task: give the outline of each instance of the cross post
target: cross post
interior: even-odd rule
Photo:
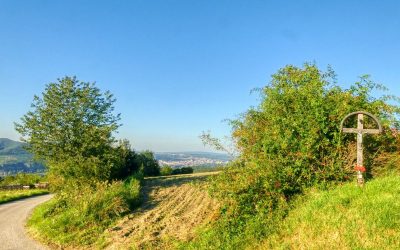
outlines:
[[[382,132],[382,127],[378,119],[373,115],[367,112],[362,111],[359,111],[348,114],[342,121],[341,124],[341,131],[345,133],[357,133],[357,164],[355,168],[357,172],[357,182],[359,186],[363,186],[364,182],[363,172],[365,172],[365,167],[363,164],[363,134],[378,134]],[[364,114],[370,117],[378,124],[378,129],[364,129]],[[349,117],[357,114],[357,128],[343,128],[343,124]]]

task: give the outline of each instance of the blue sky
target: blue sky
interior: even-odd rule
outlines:
[[[301,65],[305,62],[316,62],[323,70],[330,64],[338,75],[339,86],[347,87],[363,74],[371,74],[373,79],[386,85],[393,94],[400,96],[400,5],[398,1],[183,1],[36,1],[0,0],[0,106],[0,136],[18,140],[19,136],[14,130],[13,123],[28,111],[34,94],[40,94],[46,84],[66,75],[75,75],[82,81],[96,81],[101,89],[111,91],[117,98],[116,109],[122,116],[122,126],[117,137],[128,138],[136,149],[150,149],[156,151],[174,151],[211,150],[204,147],[198,137],[203,130],[210,130],[217,136],[229,135],[230,129],[223,119],[234,118],[252,105],[257,105],[257,96],[250,94],[251,89],[264,86],[278,69],[288,64]]]

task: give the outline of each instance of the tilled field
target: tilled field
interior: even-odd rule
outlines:
[[[211,221],[217,216],[218,206],[217,202],[209,197],[205,189],[205,180],[211,173],[196,174],[164,177],[146,178],[143,188],[144,201],[142,207],[134,213],[121,220],[116,226],[109,230],[108,234],[109,244],[108,249],[166,249],[173,248],[174,241],[188,241],[194,236],[194,232],[197,227]]]

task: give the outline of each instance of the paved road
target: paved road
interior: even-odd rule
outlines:
[[[49,195],[43,195],[12,202],[0,205],[0,250],[28,250],[47,249],[47,248],[34,241],[27,236],[24,228],[26,221],[26,219],[33,208],[39,204],[48,200],[53,196]]]

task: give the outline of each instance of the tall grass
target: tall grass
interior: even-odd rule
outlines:
[[[131,210],[139,204],[140,198],[140,181],[133,178],[123,182],[114,182],[111,184],[104,182],[97,183],[95,187],[91,186],[82,186],[76,189],[70,189],[56,195],[54,199],[36,208],[28,222],[31,232],[44,241],[56,244],[60,247],[69,246],[87,246],[92,245],[99,241],[99,236],[120,217]]]
[[[50,193],[46,190],[38,189],[32,189],[28,190],[0,190],[0,204],[29,197],[45,194]]]
[[[381,177],[367,182],[362,189],[353,183],[349,183],[326,190],[310,189],[303,195],[296,196],[290,203],[290,208],[287,213],[282,210],[283,214],[257,214],[244,220],[239,218],[235,219],[227,219],[222,208],[220,218],[213,224],[199,230],[197,237],[192,242],[180,244],[179,249],[325,249],[399,249],[400,243],[400,176],[396,175]]]
[[[312,191],[305,198],[298,200],[296,206],[289,214],[277,233],[267,239],[259,248],[266,249],[326,249],[330,248],[339,249],[398,249],[400,245],[400,176],[389,176],[367,182],[364,188],[360,188],[350,183],[330,191]]]

